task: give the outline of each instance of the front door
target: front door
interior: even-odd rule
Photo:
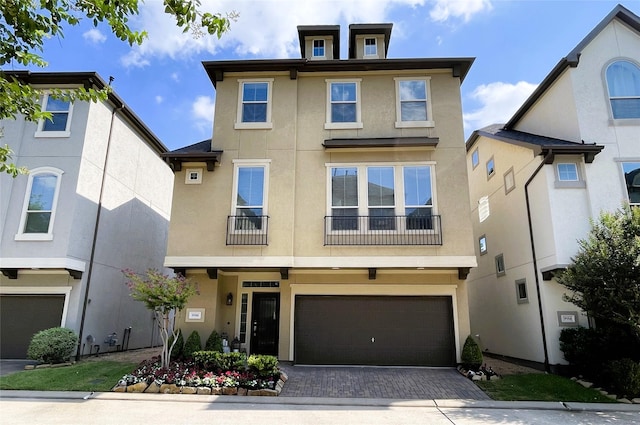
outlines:
[[[254,291],[253,296],[251,333],[251,343],[250,352],[253,354],[264,354],[278,356],[279,325],[279,309],[280,293],[255,293]]]

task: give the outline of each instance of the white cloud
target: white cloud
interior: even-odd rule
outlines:
[[[438,22],[443,22],[453,18],[461,19],[465,22],[469,21],[473,15],[487,10],[491,10],[492,8],[491,0],[434,0],[435,4],[430,14],[431,19]]]
[[[506,123],[530,95],[535,89],[537,85],[522,81],[515,84],[496,82],[479,86],[468,96],[473,100],[479,103],[480,107],[469,112],[463,115],[465,130],[473,130],[481,128],[494,123]]]
[[[201,129],[205,129],[206,128],[211,129],[213,126],[213,121],[215,110],[215,103],[213,98],[209,96],[198,96],[192,104],[191,110],[193,118],[197,127]]]
[[[134,46],[121,61],[125,66],[148,66],[153,57],[181,59],[197,55],[201,60],[210,60],[221,49],[234,49],[235,54],[241,57],[253,56],[269,58],[299,57],[299,49],[296,26],[301,25],[373,22],[388,22],[391,10],[402,8],[411,9],[412,13],[429,13],[440,21],[453,17],[468,19],[474,14],[491,8],[489,0],[353,0],[349,1],[303,0],[202,0],[201,11],[224,13],[235,11],[239,14],[238,20],[231,23],[231,30],[218,39],[214,36],[195,37],[189,33],[182,33],[171,17],[164,13],[161,1],[148,1],[142,5],[134,26],[148,31],[148,39],[140,46]],[[402,21],[396,24],[401,29]]]
[[[97,44],[105,42],[107,38],[104,34],[97,29],[96,28],[92,28],[82,34],[83,38],[88,41],[92,43]]]
[[[164,100],[164,98],[162,96],[158,95],[156,97],[155,95],[155,100],[157,104],[161,104]]]
[[[180,82],[180,77],[178,73],[176,72],[175,72],[170,75],[171,79],[175,81],[176,82]]]

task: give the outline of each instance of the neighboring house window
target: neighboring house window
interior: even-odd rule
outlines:
[[[433,127],[435,124],[431,117],[430,86],[430,78],[422,78],[418,79],[414,78],[394,78],[396,85],[396,121],[395,125],[397,128],[410,127]]]
[[[327,80],[327,114],[326,118],[325,129],[358,128],[362,128],[361,117],[360,92],[360,79],[354,79],[352,80],[343,80],[339,81],[333,80]]]
[[[321,58],[325,57],[325,40],[321,39],[316,39],[318,40],[313,40],[313,57],[316,58]]]
[[[239,93],[238,116],[235,128],[240,129],[249,129],[253,128],[260,129],[267,129],[272,128],[271,117],[271,88],[273,79],[267,80],[239,80]]]
[[[479,152],[477,147],[472,153],[471,159],[472,161],[472,168],[475,169],[479,164]]]
[[[556,177],[555,188],[582,188],[586,187],[586,183],[581,179],[579,168],[577,163],[573,162],[568,163],[558,163],[555,169]]]
[[[185,184],[201,184],[202,182],[202,173],[203,173],[202,169],[198,168],[199,169],[186,169],[185,182]]]
[[[529,302],[528,299],[527,287],[526,283],[526,279],[519,279],[515,281],[516,297],[518,305],[519,304],[524,304]]]
[[[480,255],[483,255],[487,253],[487,242],[486,235],[483,235],[479,237],[479,247]]]
[[[268,170],[269,166],[268,162],[260,161],[243,161],[239,160],[234,162],[235,166],[233,208],[232,213],[235,217],[235,230],[266,230],[263,225],[267,212],[266,194],[268,186]]]
[[[500,254],[495,257],[496,274],[499,278],[499,276],[504,276],[506,273],[504,258],[503,254]]]
[[[17,240],[53,240],[53,227],[57,202],[59,193],[61,177],[63,173],[61,170],[50,167],[44,167],[31,170],[29,176],[19,231],[15,238]]]
[[[640,67],[629,61],[616,61],[608,66],[606,73],[606,79],[609,93],[612,115],[614,119],[621,119],[640,118]]]
[[[487,179],[491,178],[495,173],[495,169],[494,158],[492,157],[486,162]]]
[[[390,165],[378,166],[356,165],[328,166],[330,196],[328,209],[331,216],[331,230],[357,230],[360,226],[358,217],[367,216],[368,230],[421,230],[433,228],[432,218],[434,206],[432,183],[433,165]]]
[[[624,175],[625,181],[626,186],[630,204],[636,206],[640,206],[640,162],[625,162],[627,163],[622,163],[622,167]]]
[[[377,56],[377,46],[376,39],[374,38],[365,38],[365,44],[364,55],[367,56]]]
[[[505,173],[504,178],[505,194],[507,194],[515,188],[515,179],[514,172],[513,168],[511,168]]]
[[[49,94],[44,94],[41,108],[43,112],[47,112],[51,114],[51,119],[43,119],[39,121],[37,131],[34,137],[69,137],[70,133],[71,118],[73,106],[71,102],[51,97]]]

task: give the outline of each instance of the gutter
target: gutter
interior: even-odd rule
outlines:
[[[545,164],[547,164],[550,158],[553,158],[554,153],[552,149],[549,150],[544,158],[527,181],[524,186],[527,213],[527,217],[532,257],[538,305],[539,312],[544,355],[544,367],[546,372],[549,374],[550,370],[547,341],[540,288],[540,279],[538,273],[538,268],[536,254],[532,220],[531,217],[531,212],[528,189],[529,184],[530,184]]]

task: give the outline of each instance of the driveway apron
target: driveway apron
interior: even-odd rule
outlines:
[[[471,381],[463,376],[455,369],[441,368],[434,369],[428,368],[394,367],[325,367],[281,365],[289,377],[282,391],[280,396],[295,397],[329,397],[415,399],[458,399],[489,400],[491,399]]]

